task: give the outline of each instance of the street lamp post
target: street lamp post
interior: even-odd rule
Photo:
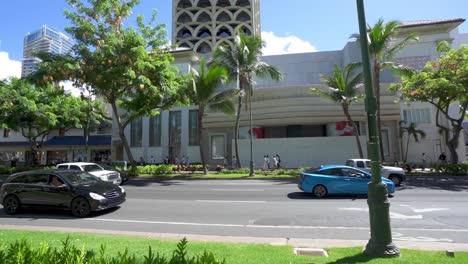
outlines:
[[[369,137],[368,145],[369,157],[371,159],[372,179],[368,186],[368,201],[370,221],[370,238],[364,252],[371,257],[398,257],[400,254],[400,250],[392,241],[389,212],[390,203],[388,199],[387,186],[381,180],[380,162],[379,153],[379,141],[376,123],[376,99],[373,92],[369,59],[368,41],[363,0],[357,0],[357,6],[359,25],[361,50],[365,91],[366,96],[365,101],[365,107],[367,114]]]
[[[249,176],[253,177],[254,176],[255,176],[254,166],[253,153],[253,139],[252,120],[252,104],[251,102],[252,92],[253,91],[249,90],[250,95],[249,96],[249,106],[250,124],[250,171]]]

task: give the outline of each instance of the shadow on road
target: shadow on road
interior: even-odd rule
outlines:
[[[20,212],[14,215],[9,215],[4,212],[3,208],[0,209],[0,218],[11,219],[28,219],[31,221],[42,219],[70,220],[77,220],[81,218],[73,216],[69,210],[58,209],[50,208],[38,208],[32,207],[30,208],[21,208]],[[115,207],[103,211],[95,212],[91,213],[87,218],[92,218],[97,217],[108,214],[114,212],[121,207]]]
[[[183,185],[187,183],[197,181],[201,182],[206,181],[233,181],[231,182],[246,180],[251,180],[255,181],[257,180],[270,182],[274,185],[283,185],[294,184],[298,181],[295,179],[272,179],[250,178],[243,178],[227,179],[205,178],[192,178],[183,176],[185,177],[159,178],[153,178],[143,179],[139,178],[135,179],[130,179],[123,184],[123,187],[128,186],[142,187],[147,186],[154,184],[157,184],[161,186],[166,186]]]
[[[413,179],[408,179],[407,181],[403,182],[401,186],[397,188],[397,190],[420,189],[445,190],[448,191],[454,191],[459,192],[468,191],[468,181],[461,179],[452,178],[450,179],[441,179],[434,177],[433,178]]]
[[[367,199],[367,195],[327,195],[326,197],[322,198],[318,198],[314,196],[314,195],[310,193],[300,192],[292,192],[287,195],[288,199],[307,200],[332,200],[336,199],[341,200],[348,199],[352,200],[361,199]]]

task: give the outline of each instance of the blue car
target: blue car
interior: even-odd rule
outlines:
[[[341,165],[327,165],[301,172],[298,185],[298,188],[304,192],[313,193],[316,197],[321,198],[329,194],[368,194],[368,184],[371,180],[371,175],[370,173],[347,166]],[[387,186],[388,193],[395,193],[395,186],[393,182],[387,179],[382,177],[382,182],[386,184]]]

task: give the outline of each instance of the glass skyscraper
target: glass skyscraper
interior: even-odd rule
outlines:
[[[22,78],[30,74],[35,71],[37,63],[41,62],[38,58],[34,57],[34,53],[41,52],[48,52],[53,53],[64,54],[70,51],[73,44],[72,39],[61,32],[55,30],[51,28],[44,24],[40,29],[26,35],[24,38],[23,61],[22,62]]]

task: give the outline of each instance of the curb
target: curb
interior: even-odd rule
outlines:
[[[349,240],[327,239],[310,239],[288,238],[252,237],[230,236],[219,236],[207,235],[185,234],[163,233],[154,233],[130,231],[121,231],[98,229],[68,228],[64,227],[36,226],[12,225],[0,225],[0,229],[7,230],[36,231],[61,232],[78,233],[120,236],[137,237],[153,239],[168,240],[182,240],[185,236],[189,241],[206,242],[215,242],[249,244],[259,244],[279,246],[305,247],[312,248],[350,247],[364,247],[368,241],[364,240]],[[468,251],[468,244],[461,243],[406,241],[394,241],[400,248],[420,250],[445,251]]]

